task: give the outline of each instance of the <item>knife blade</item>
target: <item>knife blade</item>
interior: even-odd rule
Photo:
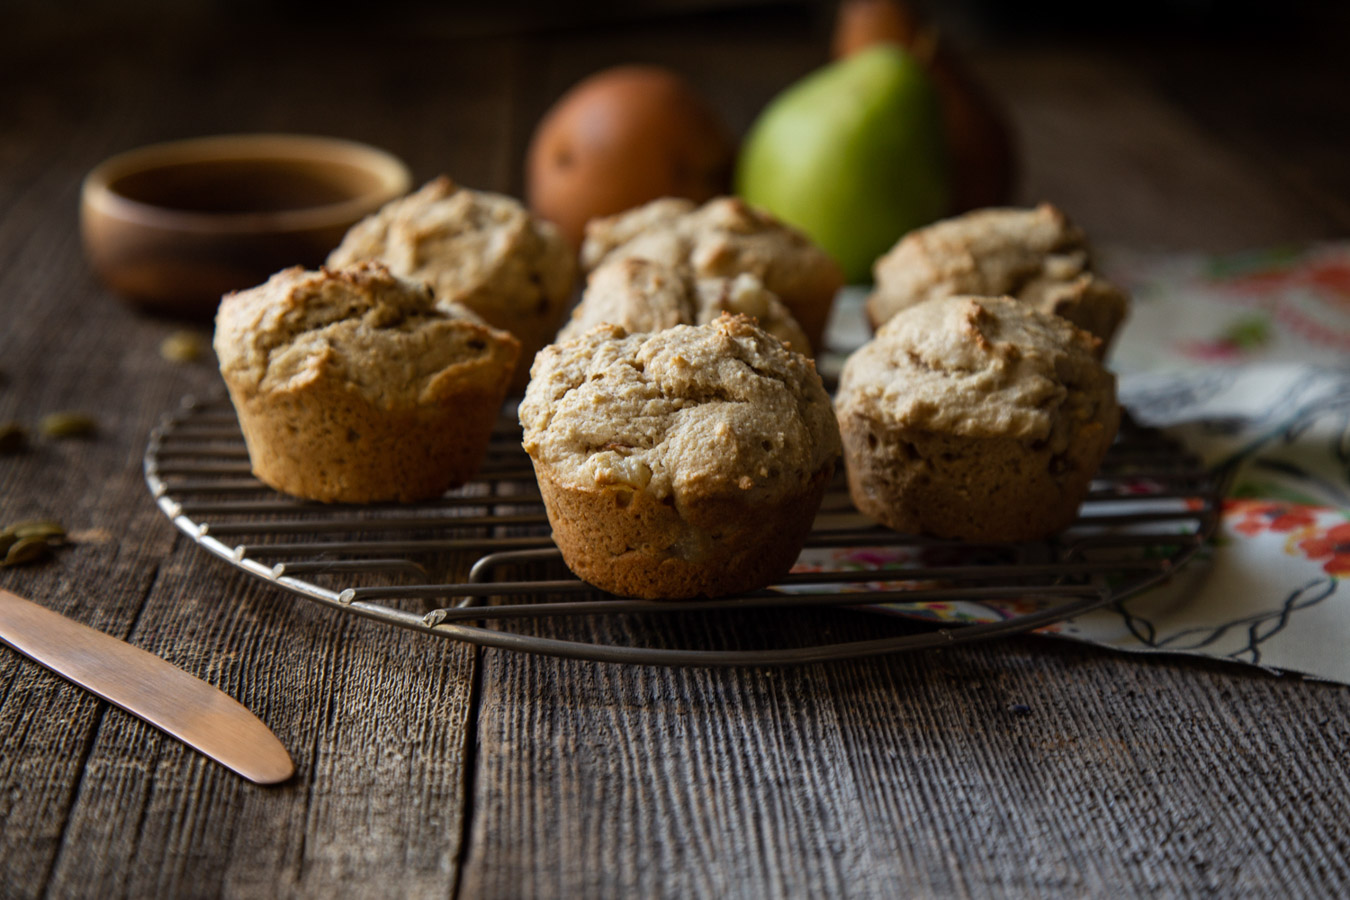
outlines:
[[[286,780],[295,772],[291,757],[276,736],[248,709],[228,695],[157,656],[0,588],[0,641],[60,675],[151,724],[254,782],[271,785]]]

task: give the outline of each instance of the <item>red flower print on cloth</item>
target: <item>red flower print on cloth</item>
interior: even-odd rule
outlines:
[[[1278,323],[1277,328],[1265,323],[1263,336],[1254,319],[1215,337],[1185,342],[1180,349],[1192,359],[1235,362],[1244,354],[1256,352],[1270,344],[1276,332],[1317,346],[1350,350],[1350,254],[1340,247],[1329,249],[1312,249],[1290,257],[1273,258],[1265,265],[1244,264],[1242,257],[1232,264],[1219,264],[1209,281],[1219,292],[1245,305],[1254,305]]]
[[[1293,503],[1262,501],[1255,502],[1238,500],[1225,503],[1227,516],[1242,517],[1232,525],[1234,530],[1248,536],[1255,536],[1265,531],[1288,533],[1312,527],[1316,524],[1316,508]]]
[[[1315,254],[1283,261],[1271,267],[1246,271],[1234,274],[1216,273],[1213,283],[1236,292],[1267,296],[1279,291],[1299,287],[1310,288],[1324,293],[1335,299],[1350,299],[1350,260],[1340,253],[1320,256]]]
[[[1310,284],[1320,288],[1342,300],[1350,300],[1350,262],[1343,260],[1329,260],[1309,269],[1305,274],[1305,280]]]
[[[1319,560],[1325,557],[1329,557],[1322,567],[1326,572],[1334,576],[1350,575],[1350,522],[1334,525],[1321,534],[1309,537],[1300,542],[1299,546],[1309,558]]]

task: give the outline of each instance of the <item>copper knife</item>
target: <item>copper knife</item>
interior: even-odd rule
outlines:
[[[157,727],[255,783],[272,784],[287,780],[295,771],[285,747],[267,727],[244,706],[216,688],[148,652],[0,588],[0,641],[71,681]]]

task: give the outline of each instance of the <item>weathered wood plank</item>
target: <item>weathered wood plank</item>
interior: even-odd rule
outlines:
[[[294,130],[347,135],[388,146],[427,177],[449,169],[467,180],[494,182],[504,177],[493,143],[505,141],[491,45],[465,46],[450,54],[410,42],[356,62],[335,37],[331,56],[279,52],[294,35],[256,35],[277,53],[244,68],[219,57],[230,36],[202,32],[169,42],[151,34],[138,48],[101,43],[47,81],[23,77],[16,107],[25,114],[25,131],[6,135],[5,214],[0,219],[0,310],[8,324],[0,335],[0,418],[33,421],[55,409],[86,408],[100,417],[100,435],[88,441],[37,441],[27,453],[0,459],[0,519],[52,515],[91,535],[44,566],[1,573],[7,586],[159,654],[239,698],[275,730],[297,760],[298,777],[275,790],[255,787],[122,712],[110,709],[11,653],[0,653],[0,818],[0,875],[6,896],[204,896],[284,893],[444,897],[453,890],[463,829],[466,749],[474,667],[472,650],[344,617],[245,578],[183,540],[153,504],[139,470],[150,425],[185,393],[207,391],[219,381],[209,362],[182,367],[159,358],[159,341],[182,324],[133,314],[95,284],[82,262],[75,220],[79,179],[105,154],[152,140],[232,130]],[[447,99],[439,79],[466,80],[483,77],[483,89]],[[73,142],[62,111],[89,114]]]
[[[156,527],[161,518],[144,493],[136,491],[136,467],[155,408],[168,404],[201,373],[169,369],[154,350],[165,325],[129,322],[128,313],[88,289],[73,231],[71,163],[57,152],[54,166],[21,191],[12,217],[5,220],[15,263],[0,267],[0,289],[7,327],[0,332],[0,359],[7,378],[0,388],[0,419],[20,421],[33,430],[42,415],[63,409],[87,409],[99,418],[99,432],[94,438],[59,442],[34,436],[25,452],[0,458],[0,520],[55,517],[79,538],[48,563],[0,573],[7,587],[119,637],[127,637],[160,561],[173,545],[173,534]],[[0,731],[6,746],[0,757],[0,817],[6,823],[0,838],[0,877],[19,897],[40,892],[56,853],[85,761],[106,708],[100,703],[7,650],[0,654]],[[117,398],[133,395],[134,384],[145,409],[129,409]]]
[[[1349,707],[1344,688],[1253,675],[1236,667],[1131,658],[1044,639],[1023,639],[953,651],[786,670],[658,670],[485,654],[479,762],[465,891],[468,896],[852,896],[1149,895],[1206,891],[1225,896],[1303,895],[1350,889],[1350,843],[1338,826],[1350,814],[1344,738]],[[625,630],[575,625],[547,632],[623,639]],[[874,627],[840,620],[840,635]],[[765,621],[764,631],[793,633],[793,627]]]

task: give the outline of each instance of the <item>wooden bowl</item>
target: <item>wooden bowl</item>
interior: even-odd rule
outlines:
[[[184,316],[212,316],[223,293],[259,284],[276,271],[294,265],[315,268],[338,243],[351,225],[411,188],[410,172],[399,159],[382,150],[346,140],[293,135],[260,134],[207,137],[148,146],[116,155],[94,168],[82,182],[81,231],[88,260],[106,285],[138,308]]]

